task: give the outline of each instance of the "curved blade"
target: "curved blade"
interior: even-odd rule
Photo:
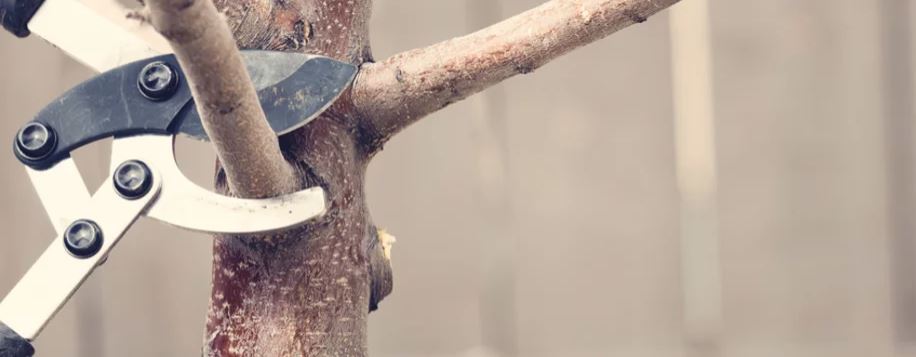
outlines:
[[[318,116],[339,97],[355,78],[358,68],[350,64],[319,56],[269,51],[243,51],[242,55],[271,128],[279,135],[285,134],[301,127]],[[202,140],[208,139],[200,121],[199,114],[193,105],[180,114],[178,132]]]
[[[69,156],[72,150],[101,138],[139,134],[166,134],[180,132],[201,140],[207,139],[191,97],[191,93],[173,55],[164,55],[128,64],[95,77],[73,88],[43,109],[31,122],[42,123],[56,133],[56,144],[44,158],[32,160],[20,156],[20,161],[34,168],[44,169]],[[355,66],[324,57],[302,54],[262,51],[243,51],[242,53],[257,89],[260,101],[270,125],[279,135],[297,129],[316,117],[336,100],[354,80],[357,70]],[[143,96],[137,88],[137,76],[145,66],[154,61],[163,61],[179,72],[179,85],[172,96],[160,101],[152,101]]]
[[[114,140],[112,148],[112,170],[121,163],[127,160],[141,160],[162,177],[162,186],[155,202],[147,208],[145,215],[171,225],[190,230],[212,233],[243,234],[270,232],[298,225],[324,214],[326,207],[325,194],[322,188],[315,187],[279,197],[264,199],[243,199],[221,195],[205,189],[195,184],[182,174],[175,161],[173,148],[174,136],[168,135],[139,135]]]

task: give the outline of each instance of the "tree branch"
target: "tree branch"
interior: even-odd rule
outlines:
[[[353,89],[352,98],[357,110],[362,113],[367,126],[375,132],[374,139],[377,149],[394,134],[427,115],[517,74],[529,73],[550,61],[577,48],[607,36],[632,24],[644,22],[648,17],[678,2],[680,0],[552,0],[540,6],[472,34],[396,55],[382,62],[364,65]]]
[[[152,24],[169,42],[186,76],[205,130],[213,143],[218,157],[224,167],[231,192],[241,196],[253,198],[267,197],[294,191],[298,188],[299,181],[293,168],[284,159],[279,146],[277,136],[269,126],[232,35],[223,16],[219,14],[210,0],[147,0]]]

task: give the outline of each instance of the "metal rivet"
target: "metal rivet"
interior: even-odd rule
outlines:
[[[123,197],[129,199],[135,199],[146,195],[150,190],[152,182],[152,174],[147,165],[140,161],[130,160],[121,164],[115,169],[112,179],[118,193]]]
[[[141,69],[138,79],[138,87],[142,95],[150,100],[157,101],[166,100],[174,94],[178,87],[179,80],[177,72],[167,63],[160,61],[156,61],[148,64]]]
[[[89,220],[82,219],[74,222],[65,230],[64,237],[64,242],[67,249],[73,256],[80,258],[88,258],[94,256],[101,249],[103,241],[102,232],[98,225],[94,222]]]
[[[16,146],[17,153],[27,160],[39,160],[50,154],[56,144],[56,136],[53,130],[49,127],[41,123],[35,122],[31,122],[20,129],[16,136]]]

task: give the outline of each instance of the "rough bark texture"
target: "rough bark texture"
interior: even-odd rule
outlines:
[[[297,166],[304,186],[322,185],[328,194],[329,211],[325,216],[293,231],[271,237],[219,236],[214,243],[213,281],[205,347],[205,354],[221,356],[358,356],[367,354],[366,328],[369,308],[391,289],[391,275],[387,259],[378,259],[383,253],[369,215],[363,190],[368,154],[359,123],[346,94],[331,109],[302,129],[281,138],[281,146],[289,161]],[[368,0],[234,1],[217,0],[216,5],[225,14],[241,48],[297,51],[324,55],[356,64],[370,61],[367,26],[371,5]],[[226,176],[221,169],[217,175],[217,187],[226,192]],[[379,288],[375,294],[370,294],[370,284]]]
[[[320,185],[328,192],[329,210],[325,216],[296,229],[271,236],[226,236],[215,239],[212,276],[213,282],[204,351],[209,356],[363,356],[367,354],[367,315],[391,289],[391,272],[384,239],[372,223],[364,195],[365,172],[372,157],[391,136],[422,117],[518,73],[528,73],[552,59],[631,24],[640,22],[678,0],[556,0],[471,35],[395,56],[379,64],[372,63],[367,34],[371,0],[216,0],[216,6],[225,16],[240,48],[294,51],[320,54],[363,66],[354,87],[320,117],[304,127],[279,139],[280,147],[287,161],[292,165],[297,178],[290,181],[298,187]],[[227,185],[227,171],[231,178],[234,171],[217,167],[217,186],[222,192],[235,195],[235,184]],[[207,0],[158,0],[192,8]]]

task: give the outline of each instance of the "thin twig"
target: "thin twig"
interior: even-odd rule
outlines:
[[[293,169],[283,158],[276,135],[268,124],[233,37],[223,16],[219,14],[210,0],[147,0],[152,24],[169,42],[176,55],[188,81],[205,129],[225,170],[230,188],[234,194],[244,197],[267,197],[294,191],[298,186],[299,181]]]

